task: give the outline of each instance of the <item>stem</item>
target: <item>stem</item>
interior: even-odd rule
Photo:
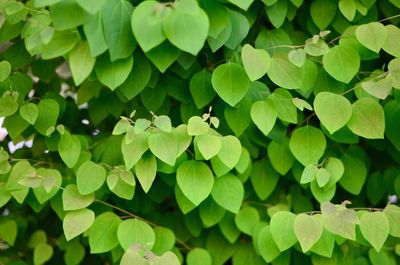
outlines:
[[[398,14],[393,16],[377,21],[380,22],[381,22],[389,20],[400,17],[400,14]]]

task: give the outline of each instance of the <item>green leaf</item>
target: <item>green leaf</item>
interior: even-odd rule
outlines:
[[[107,0],[76,0],[79,5],[87,12],[92,14],[96,14],[102,7],[106,1]]]
[[[201,117],[197,116],[192,116],[188,121],[188,125],[187,130],[189,135],[191,136],[202,135],[206,134],[209,130],[210,127],[209,124],[204,121],[203,120]]]
[[[398,225],[400,221],[400,207],[396,206],[397,205],[388,204],[385,208],[383,212],[387,218],[389,222],[389,234],[392,236],[400,238],[400,228]]]
[[[0,62],[0,82],[2,82],[6,80],[9,76],[11,72],[12,68],[10,63],[7,61],[4,60]]]
[[[137,177],[145,193],[147,193],[150,189],[156,176],[157,168],[157,162],[155,156],[151,155],[145,155],[136,163],[135,168],[136,177]]]
[[[104,31],[104,36],[109,49],[111,61],[113,62],[119,59],[123,59],[131,56],[132,53],[136,46],[136,42],[133,36],[130,22],[133,9],[132,5],[128,1],[124,0],[117,0],[115,1],[106,1],[101,10],[101,14]]]
[[[77,2],[73,0],[65,0],[50,6],[49,11],[50,9],[50,14],[51,20],[53,25],[56,30],[65,30],[74,28],[86,22],[89,17],[89,14],[85,12]]]
[[[196,105],[199,109],[204,107],[210,103],[215,96],[216,93],[213,88],[211,82],[211,73],[205,69],[203,69],[203,70],[193,75],[190,81],[189,87],[190,89],[191,94]]]
[[[198,136],[195,139],[195,143],[197,147],[202,155],[206,160],[210,160],[213,157],[218,154],[221,149],[222,144],[221,142],[221,138],[217,136],[206,133]]]
[[[154,228],[155,238],[155,243],[151,251],[155,253],[155,254],[160,255],[172,249],[176,241],[175,235],[174,235],[173,231],[169,229],[164,227],[159,226]]]
[[[188,265],[210,265],[212,264],[212,260],[210,255],[208,251],[204,249],[200,248],[195,248],[191,250],[190,251],[187,256],[187,260],[186,261]]]
[[[273,141],[271,141],[268,146],[268,156],[270,160],[273,167],[279,174],[284,175],[289,171],[293,164],[295,160],[289,148],[287,143],[280,143]]]
[[[252,167],[250,179],[257,196],[262,200],[264,200],[268,198],[274,190],[278,182],[279,176],[274,170],[269,162],[266,159],[255,161]]]
[[[39,265],[44,264],[48,261],[50,260],[53,255],[53,247],[50,245],[44,242],[45,243],[38,244],[35,248],[33,254],[33,261],[34,265]]]
[[[19,112],[22,118],[28,122],[28,123],[33,125],[35,122],[38,116],[38,112],[39,112],[37,105],[36,105],[33,103],[28,103],[26,104],[21,106],[19,110]]]
[[[235,63],[226,63],[222,64],[215,69],[212,75],[212,79],[211,80],[213,88],[222,99],[231,106],[235,106],[239,101],[241,101],[246,94],[250,86],[250,81],[243,67]]]
[[[7,192],[6,187],[6,183],[0,182],[0,208],[7,204],[7,203],[11,198],[11,196],[9,192]]]
[[[0,229],[0,238],[6,242],[11,246],[13,246],[17,237],[18,232],[18,228],[17,223],[13,220],[6,220],[8,221],[1,222]]]
[[[227,0],[231,3],[244,10],[244,11],[248,11],[247,10],[253,2],[255,0]]]
[[[280,251],[282,252],[288,249],[294,245],[297,241],[296,235],[294,230],[294,226],[296,215],[290,212],[284,211],[280,211],[276,213],[271,217],[270,225],[270,229],[272,237]]]
[[[78,137],[74,135],[70,135],[66,130],[60,137],[60,139],[58,143],[58,150],[61,157],[63,161],[69,168],[73,168],[76,164],[78,161],[81,151],[81,143]]]
[[[325,151],[326,143],[325,137],[322,132],[318,129],[312,126],[308,125],[297,129],[293,132],[289,143],[289,147],[292,153],[297,160],[305,166],[312,164],[317,164],[319,159],[321,158]]]
[[[86,161],[81,164],[77,172],[77,176],[76,178],[78,190],[81,195],[87,195],[100,189],[104,182],[106,178],[106,173],[105,169],[101,166],[91,161]]]
[[[329,181],[330,179],[330,175],[329,171],[328,171],[324,168],[320,168],[316,173],[315,177],[318,185],[321,188],[325,186]]]
[[[390,24],[389,24],[385,26],[387,34],[387,36],[383,45],[382,48],[384,51],[395,57],[400,57],[400,48],[398,44],[398,40],[400,39],[400,29],[394,25]]]
[[[181,50],[194,55],[197,55],[203,46],[208,34],[209,24],[208,16],[203,10],[199,8],[197,1],[189,0],[183,3],[177,2],[174,4],[174,8],[170,12],[163,20],[163,31],[169,41],[175,46]]]
[[[285,21],[288,9],[288,1],[277,1],[274,5],[270,6],[266,6],[265,9],[268,17],[272,25],[276,28],[280,28],[283,24]]]
[[[226,31],[220,34],[225,38],[224,34],[230,33],[229,38],[225,41],[224,45],[230,49],[235,50],[242,42],[247,35],[249,31],[250,26],[247,17],[242,14],[242,13],[232,10],[228,8],[227,10],[231,22],[229,27],[226,27]]]
[[[69,241],[74,238],[83,233],[89,229],[93,223],[95,219],[95,215],[93,211],[88,209],[79,209],[81,210],[72,211],[67,213],[64,218],[63,223],[63,228],[66,240]]]
[[[244,197],[244,189],[243,185],[239,179],[235,176],[231,174],[228,174],[223,176],[216,178],[212,190],[211,194],[213,199],[222,207],[231,212],[236,214],[238,213]]]
[[[66,211],[76,210],[88,207],[91,203],[92,204],[95,198],[94,194],[92,193],[85,195],[81,195],[78,190],[77,186],[74,184],[69,184],[69,185],[65,187],[62,196],[63,209]]]
[[[301,87],[302,83],[302,70],[298,67],[291,63],[286,57],[281,54],[274,54],[271,59],[271,64],[267,72],[268,75],[272,82],[279,86],[283,88],[290,89],[297,89]]]
[[[118,245],[119,243],[117,236],[117,232],[119,225],[121,222],[120,218],[115,214],[111,212],[104,212],[96,217],[95,221],[90,228],[88,232],[90,251],[90,253],[104,253],[110,251]]]
[[[143,221],[136,219],[128,219],[130,220],[125,220],[120,223],[118,229],[117,233],[118,239],[123,249],[126,250],[133,244],[140,244],[144,249],[149,250],[152,248],[155,242],[155,234],[151,226]]]
[[[267,136],[271,131],[275,124],[277,116],[277,113],[275,105],[272,100],[268,99],[267,100],[261,101],[257,101],[253,104],[251,108],[250,113],[252,120],[260,131],[265,135]]]
[[[384,137],[385,124],[384,113],[382,106],[371,98],[361,98],[352,104],[352,115],[350,119],[347,124],[348,128],[355,134],[368,139],[383,139]]]
[[[55,126],[56,123],[58,118],[59,112],[59,107],[58,102],[52,99],[42,99],[37,106],[38,108],[38,116],[34,125],[35,129],[40,133],[43,135],[47,135],[47,131],[49,127]]]
[[[117,167],[110,171],[107,177],[107,184],[110,190],[119,197],[124,199],[131,200],[133,200],[132,199],[134,195],[136,183],[135,178],[131,171],[126,169],[122,166],[123,167]]]
[[[306,54],[304,50],[305,49],[297,49],[290,51],[288,55],[288,58],[291,63],[298,67],[302,67],[304,65],[306,58]]]
[[[360,219],[360,228],[361,232],[364,237],[373,247],[378,253],[384,244],[386,240],[389,235],[389,223],[388,219],[384,213],[380,212],[367,212],[362,215]]]
[[[336,3],[329,0],[315,0],[317,1],[312,1],[310,9],[311,18],[320,30],[323,30],[327,28],[331,23],[335,16],[337,5]]]
[[[133,63],[133,57],[130,57],[113,61],[110,61],[107,55],[103,55],[98,58],[95,67],[95,71],[97,76],[101,83],[108,87],[112,90],[114,90],[119,86],[124,83],[124,82],[128,77],[132,69]]]
[[[329,53],[325,54],[323,57],[323,66],[327,73],[337,80],[344,83],[348,84],[358,72],[360,65],[360,57],[358,53],[352,46],[343,45],[339,45],[330,49]]]
[[[154,265],[162,265],[166,264],[171,265],[180,265],[181,263],[176,254],[170,251],[169,251],[158,257],[158,256],[155,257],[151,264]],[[133,263],[136,264],[138,263]],[[131,262],[130,264],[132,264]]]
[[[159,133],[154,133],[149,136],[148,141],[148,145],[152,153],[158,158],[169,165],[174,166],[177,156],[178,146],[176,135],[172,133],[158,132]]]
[[[203,227],[207,228],[213,226],[217,224],[221,221],[224,216],[226,212],[224,208],[220,207],[212,198],[210,195],[206,200],[201,203],[199,209],[199,213],[202,224],[203,222]]]
[[[253,231],[254,226],[260,221],[260,217],[258,212],[255,208],[248,206],[244,206],[246,207],[241,208],[239,212],[235,217],[235,223],[239,230],[246,234],[251,236]]]
[[[286,90],[281,88],[276,88],[269,98],[270,99],[272,100],[275,106],[277,113],[278,118],[284,121],[291,123],[297,123],[297,110],[295,106],[292,101],[292,96],[289,91]]]
[[[340,0],[339,3],[339,9],[343,15],[348,21],[352,21],[354,18],[356,14],[356,5],[354,1],[355,0]]]
[[[221,162],[229,168],[234,168],[239,161],[242,151],[242,149],[240,141],[236,137],[229,135],[220,138],[221,142],[221,148],[218,154],[218,158],[222,161]]]
[[[245,70],[250,80],[254,81],[259,79],[266,74],[270,65],[270,56],[266,50],[258,49],[254,49],[250,44],[245,44],[242,48],[241,53],[241,57],[243,64]]]
[[[271,231],[269,225],[265,225],[259,232],[256,243],[260,252],[261,255],[265,261],[269,263],[274,260],[279,256],[281,252],[277,246],[273,238],[272,237]]]
[[[12,95],[8,94],[0,98],[0,117],[5,117],[10,116],[17,112],[18,108],[18,104],[16,100]]]
[[[351,104],[348,99],[343,96],[339,95],[329,92],[321,92],[316,95],[314,102],[314,109],[317,116],[328,131],[332,134],[344,126],[350,119],[352,115],[352,111]]]
[[[166,38],[164,34],[162,26],[163,18],[168,15],[170,10],[163,5],[155,1],[146,1],[140,3],[133,12],[131,20],[132,29],[136,39],[138,43],[144,52],[148,52],[153,48],[161,44]]]
[[[310,250],[315,243],[321,238],[323,231],[323,227],[321,217],[322,216],[316,215],[300,214],[296,216],[294,223],[294,231],[297,238],[304,253]]]
[[[183,193],[193,204],[198,205],[209,196],[213,187],[214,182],[214,178],[212,173],[208,166],[204,163],[198,161],[190,160],[185,162],[184,162],[178,167],[177,172],[177,182],[180,188]]]
[[[366,180],[367,174],[367,168],[364,162],[358,158],[350,155],[346,153],[341,159],[345,168],[343,176],[339,181],[340,185],[347,191],[355,195],[359,194]]]
[[[312,246],[311,251],[318,254],[318,255],[323,256],[331,259],[335,244],[335,235],[331,233],[327,230],[323,228],[323,232],[321,238]]]
[[[157,68],[161,73],[163,73],[178,59],[181,54],[180,50],[178,49],[169,42],[165,41],[160,45],[147,52],[146,55],[149,59]]]
[[[91,54],[93,57],[101,54],[107,50],[108,48],[107,44],[105,40],[102,22],[102,17],[101,12],[99,12],[95,15],[91,16],[90,20],[86,23],[84,24],[83,28],[85,35],[87,39]]]
[[[385,43],[387,36],[387,32],[385,27],[382,23],[376,22],[370,22],[370,23],[358,26],[355,33],[358,41],[367,48],[377,53],[378,53]]]
[[[73,49],[76,44],[79,40],[79,36],[77,32],[67,31],[55,31],[49,43],[43,46],[41,50],[41,54],[43,59],[51,59],[65,55]]]
[[[128,170],[132,168],[140,159],[144,153],[148,150],[148,139],[150,134],[148,132],[144,132],[139,134],[135,134],[133,138],[129,140],[132,142],[127,143],[128,139],[126,135],[122,141],[122,143],[121,148],[124,160],[125,166]]]
[[[79,85],[89,76],[93,69],[95,64],[96,59],[91,55],[88,43],[85,41],[80,41],[69,54],[69,64],[75,84],[75,85]]]
[[[50,199],[54,196],[56,195],[62,182],[62,177],[59,171],[54,169],[40,168],[36,170],[37,175],[41,177],[42,181],[42,185],[33,189],[34,194],[38,201],[38,202],[42,204]]]

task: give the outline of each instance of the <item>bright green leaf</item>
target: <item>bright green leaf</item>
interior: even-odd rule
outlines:
[[[88,209],[79,209],[81,210],[72,211],[67,213],[64,218],[63,223],[63,228],[65,236],[67,240],[68,241],[72,239],[86,231],[90,228],[93,223],[95,219],[95,215],[94,212]]]

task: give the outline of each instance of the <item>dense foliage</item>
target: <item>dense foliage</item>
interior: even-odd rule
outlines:
[[[129,0],[0,0],[0,112],[6,132],[0,144],[0,264],[14,265],[35,264],[118,264],[209,265],[318,264],[396,265],[400,255],[400,208],[397,203],[400,190],[400,35],[399,23],[400,2],[396,0],[178,0],[171,2]]]

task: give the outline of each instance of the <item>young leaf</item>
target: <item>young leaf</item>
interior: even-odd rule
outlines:
[[[77,163],[80,156],[81,150],[81,143],[78,137],[74,135],[70,135],[69,132],[65,131],[60,137],[60,139],[58,143],[58,150],[61,157],[63,161],[69,168],[73,168],[76,164]]]
[[[93,223],[95,219],[95,215],[93,211],[85,208],[86,209],[82,209],[74,211],[68,212],[65,216],[63,222],[63,228],[66,239],[68,241],[76,237],[89,229]]]
[[[348,99],[343,96],[329,92],[321,92],[316,95],[314,102],[314,109],[317,116],[328,131],[332,134],[344,126],[348,122],[352,115],[352,111],[351,104]]]
[[[386,240],[389,235],[389,222],[387,218],[384,213],[380,212],[367,212],[362,215],[360,219],[360,228],[361,232],[364,237],[373,247],[378,253],[384,244]]]
[[[279,86],[283,88],[290,89],[297,89],[301,87],[302,83],[302,73],[301,69],[293,64],[284,56],[280,54],[272,56],[271,60],[271,64],[267,72],[268,75],[272,82]]]
[[[250,44],[246,44],[242,47],[241,54],[241,58],[246,72],[250,80],[254,81],[259,79],[266,74],[270,65],[270,56],[266,50],[258,49],[254,49]]]
[[[300,214],[296,216],[294,223],[294,231],[297,238],[304,253],[310,250],[315,243],[321,238],[323,230],[322,220],[320,216],[316,215]]]
[[[392,204],[388,204],[385,208],[383,212],[387,218],[389,222],[389,234],[392,236],[399,238],[400,236],[400,228],[398,225],[398,224],[400,221],[400,207]]]
[[[148,132],[144,132],[139,134],[135,134],[133,138],[130,143],[127,143],[127,136],[124,137],[122,141],[121,149],[123,156],[126,169],[130,170],[140,159],[144,153],[148,150],[148,139],[150,134]]]
[[[301,176],[300,183],[303,184],[309,183],[315,180],[318,169],[314,164],[309,164],[311,165],[307,165],[304,169]]]
[[[128,219],[130,220],[125,220],[120,223],[117,232],[118,240],[124,250],[126,250],[133,244],[140,244],[144,249],[149,250],[153,247],[155,240],[155,234],[153,230],[150,225],[141,220],[135,219]]]
[[[296,215],[290,212],[286,211],[279,211],[272,216],[270,223],[270,228],[272,237],[280,251],[282,252],[288,249],[294,245],[297,241],[294,229],[294,224]]]
[[[221,206],[227,210],[233,213],[238,214],[244,195],[244,189],[243,185],[239,179],[235,176],[231,174],[227,174],[216,179],[212,190],[211,194],[214,200]]]
[[[189,135],[192,136],[201,135],[206,134],[209,130],[210,127],[208,123],[204,121],[201,117],[197,116],[194,116],[189,119],[188,124],[187,130]]]
[[[228,167],[230,168],[234,168],[239,161],[242,151],[242,149],[240,141],[236,137],[228,135],[220,138],[221,142],[221,148],[218,154],[218,158]]]
[[[315,176],[317,183],[320,188],[322,188],[328,183],[330,179],[330,175],[328,171],[324,168],[319,168]]]
[[[241,101],[246,94],[250,86],[250,80],[247,75],[244,69],[239,65],[235,63],[226,63],[218,66],[213,72],[211,81],[214,89],[219,96],[227,103],[231,106],[235,106],[239,101]]]
[[[350,119],[347,124],[348,128],[354,133],[362,137],[369,139],[384,139],[384,133],[385,125],[384,112],[382,106],[371,98],[361,98],[352,104],[352,115]]]
[[[302,67],[304,65],[306,58],[306,54],[304,50],[305,49],[298,49],[294,50],[293,49],[290,53],[289,51],[288,57],[289,61],[293,64],[298,67]]]
[[[289,147],[292,153],[297,160],[305,166],[312,164],[317,164],[319,159],[321,158],[325,151],[326,143],[325,137],[322,132],[318,129],[314,127],[308,125],[297,129],[293,132],[289,143]]]
[[[212,173],[208,166],[204,163],[198,161],[191,160],[184,162],[178,167],[177,172],[177,182],[180,188],[183,193],[193,204],[198,205],[204,200],[206,199],[211,192],[214,182],[214,178]]]
[[[34,248],[33,257],[34,264],[44,264],[48,261],[50,260],[53,255],[54,252],[53,247],[45,242],[39,244]]]

